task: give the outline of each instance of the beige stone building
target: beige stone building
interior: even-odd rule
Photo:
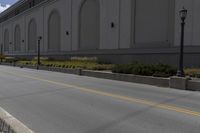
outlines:
[[[200,0],[21,0],[0,14],[0,42],[3,46],[3,50],[5,55],[32,57],[37,54],[37,47],[38,37],[42,36],[41,45],[41,49],[42,55],[57,58],[67,58],[71,56],[96,56],[105,61],[123,63],[127,62],[138,61],[149,63],[154,62],[163,62],[176,65],[178,61],[178,57],[180,38],[180,19],[178,13],[183,6],[188,9],[188,16],[186,21],[185,40],[185,65],[190,66],[200,66],[200,19],[199,15],[200,9]]]

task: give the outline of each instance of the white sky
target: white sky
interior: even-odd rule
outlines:
[[[8,8],[13,4],[19,0],[0,0],[0,13]]]
[[[8,4],[4,5],[0,4],[0,13],[10,7],[10,5]]]

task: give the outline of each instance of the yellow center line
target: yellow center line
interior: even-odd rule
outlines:
[[[68,88],[74,88],[84,92],[86,92],[100,95],[110,97],[117,99],[123,100],[124,101],[128,101],[128,102],[141,104],[151,106],[155,108],[158,108],[166,110],[173,111],[180,113],[187,114],[187,115],[196,116],[200,117],[200,112],[194,111],[191,110],[178,107],[165,104],[163,104],[147,100],[135,98],[134,97],[130,97],[121,95],[115,94],[110,93],[97,90],[96,90],[89,88],[82,87],[74,85],[63,83],[54,81],[41,78],[33,76],[11,72],[0,70],[0,71],[17,76],[20,76],[26,78],[37,80],[49,83],[56,85],[62,86]]]

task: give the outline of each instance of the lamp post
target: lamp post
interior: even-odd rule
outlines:
[[[1,44],[1,51],[0,49],[1,53],[1,59],[0,60],[2,64],[3,56],[3,44]]]
[[[37,54],[37,69],[39,69],[39,65],[41,64],[40,59],[40,42],[42,38],[42,36],[39,36],[38,39]]]
[[[183,9],[179,11],[179,13],[181,20],[181,37],[180,46],[179,61],[179,68],[177,72],[177,76],[182,77],[184,77],[185,76],[183,68],[183,59],[184,45],[184,32],[185,24],[185,20],[187,16],[187,11],[183,6]]]

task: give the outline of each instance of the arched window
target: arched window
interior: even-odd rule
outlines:
[[[14,50],[16,51],[20,51],[21,49],[21,35],[20,26],[18,25],[16,25],[14,33]]]
[[[99,44],[100,38],[99,40],[100,34],[100,5],[98,0],[86,0],[81,7],[80,12],[80,45],[80,49],[85,50],[93,49],[97,49],[99,48]]]
[[[52,12],[49,17],[48,22],[48,50],[51,51],[60,51],[61,34],[61,24],[60,24],[61,22],[59,13],[56,11],[52,11]]]
[[[37,47],[37,25],[35,20],[33,19],[29,22],[28,29],[28,50],[32,52],[35,52]]]
[[[4,51],[9,51],[9,32],[7,28],[4,32]]]

